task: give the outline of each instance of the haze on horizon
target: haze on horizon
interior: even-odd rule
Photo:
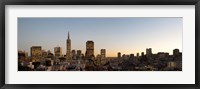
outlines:
[[[114,18],[110,17],[104,18],[99,17],[93,18],[83,18],[78,18],[18,18],[18,50],[25,50],[30,56],[30,46],[42,46],[42,49],[47,51],[50,50],[54,52],[53,48],[58,46],[62,47],[62,52],[65,56],[66,52],[66,42],[68,31],[70,32],[70,36],[72,48],[76,50],[81,50],[85,55],[86,45],[86,41],[90,40],[94,41],[94,50],[95,56],[100,53],[100,49],[106,49],[106,57],[116,57],[118,52],[120,52],[123,54],[134,54],[143,52],[146,53],[146,48],[152,48],[152,53],[163,52],[168,52],[172,55],[173,49],[178,48],[182,53],[182,39],[183,25],[183,21],[181,17],[126,17]]]

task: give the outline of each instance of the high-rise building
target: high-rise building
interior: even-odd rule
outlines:
[[[101,54],[97,54],[96,57],[96,61],[95,61],[97,65],[105,64],[103,63],[106,61],[103,57],[103,60]]]
[[[117,56],[118,54],[118,58],[121,58],[121,52],[118,52]]]
[[[78,59],[81,58],[81,50],[77,50],[77,57]]]
[[[42,47],[40,46],[32,46],[31,49],[31,56],[33,57],[38,56],[36,57],[41,56],[42,56]]]
[[[101,59],[105,59],[106,57],[106,49],[101,49]]]
[[[71,59],[71,41],[69,32],[68,31],[68,36],[66,44],[66,59],[69,60]]]
[[[141,56],[144,56],[144,52],[143,53],[142,51]]]
[[[42,55],[42,47],[40,46],[32,46],[31,49],[31,57],[32,57],[34,61],[39,61],[41,59]]]
[[[125,54],[124,55],[123,53],[122,58],[125,59]]]
[[[92,41],[87,41],[86,44],[86,52],[85,56],[86,58],[90,58],[94,57],[94,42]]]
[[[130,54],[130,59],[134,59],[134,54]]]
[[[179,49],[174,49],[173,52],[174,57],[175,56],[179,55],[180,51],[179,53]]]
[[[25,58],[26,57],[25,52],[26,51],[19,50],[18,53],[18,59]]]
[[[55,57],[58,58],[62,56],[62,48],[60,47],[55,47],[54,50]]]
[[[77,56],[80,56],[81,54],[81,50],[77,50]]]
[[[54,57],[53,53],[49,50],[47,52],[47,58],[50,58],[52,61],[54,58]]]
[[[130,57],[130,55],[123,54],[122,57],[124,59],[129,59]]]
[[[76,51],[74,50],[72,50],[72,56],[75,56],[76,55]]]
[[[42,50],[42,57],[47,57],[48,55],[48,53],[44,50]]]
[[[72,50],[72,54],[70,55],[72,55],[72,59],[76,59],[76,51],[74,50]]]
[[[139,53],[137,53],[137,57],[139,57]]]
[[[151,48],[147,48],[146,50],[146,54],[147,56],[151,56],[152,54],[152,49]]]

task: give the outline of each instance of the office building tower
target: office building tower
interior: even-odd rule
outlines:
[[[130,54],[130,59],[134,59],[134,54]]]
[[[42,49],[41,51],[42,47],[40,46],[32,46],[31,49],[31,56],[34,57],[42,56]]]
[[[106,49],[102,49],[100,50],[101,52],[101,59],[105,59],[106,57]]]
[[[144,56],[144,52],[143,53],[142,51],[141,56]]]
[[[77,50],[77,59],[80,59],[81,57],[81,53],[82,55],[81,50]]]
[[[173,55],[176,56],[180,54],[179,49],[174,49],[173,51]]]
[[[55,47],[54,50],[55,57],[58,58],[62,56],[62,48],[60,47]]]
[[[137,57],[139,57],[139,53],[137,53]]]
[[[118,54],[118,58],[121,58],[121,52],[118,52],[117,56]]]
[[[75,60],[76,58],[76,51],[74,50],[72,50],[71,56],[72,54],[72,59]]]
[[[41,59],[42,55],[42,47],[40,46],[32,46],[31,49],[31,57],[32,57],[34,61],[39,61]]]
[[[86,44],[86,52],[85,56],[86,58],[90,58],[94,57],[94,42],[92,41],[87,41]]]
[[[151,48],[147,48],[146,50],[146,54],[147,56],[151,56],[152,54],[152,49]]]
[[[42,50],[42,57],[44,57],[44,58],[48,56],[48,53],[44,50]]]
[[[69,60],[71,59],[71,41],[69,32],[68,31],[68,36],[66,44],[66,59]]]

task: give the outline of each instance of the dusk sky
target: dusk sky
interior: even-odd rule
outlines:
[[[130,54],[132,53],[136,55],[136,53],[146,52],[146,48],[152,48],[152,53],[163,52],[168,52],[172,54],[173,49],[178,48],[182,53],[182,42],[183,22],[182,18],[177,17],[171,18],[172,17],[167,18],[139,17],[130,17],[110,18],[112,17],[106,18],[87,18],[82,18],[18,18],[18,50],[25,50],[30,56],[30,46],[42,46],[42,49],[47,51],[50,50],[54,52],[53,48],[58,46],[62,47],[63,52],[61,53],[66,54],[66,42],[68,31],[70,32],[70,36],[72,44],[72,49],[81,50],[85,55],[86,45],[86,40],[93,40],[95,49],[95,56],[100,53],[100,49],[106,49],[106,57],[113,57],[117,56],[117,52],[121,52],[123,54]]]

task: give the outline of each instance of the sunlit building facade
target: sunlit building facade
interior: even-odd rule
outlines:
[[[40,46],[32,46],[31,49],[31,57],[32,57],[34,61],[39,61],[41,59],[42,55],[42,47]]]

